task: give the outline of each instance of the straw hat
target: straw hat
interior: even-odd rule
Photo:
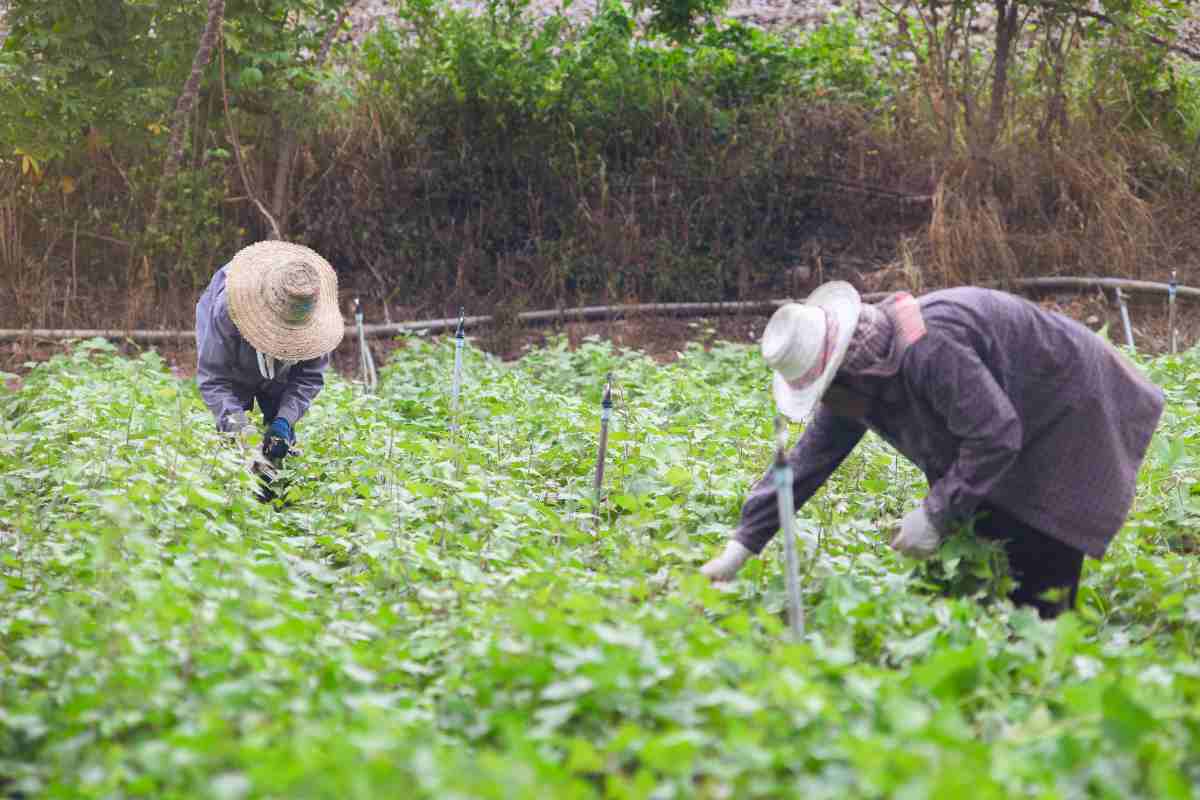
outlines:
[[[226,268],[226,291],[230,317],[241,335],[260,353],[285,361],[301,361],[316,358],[333,351],[343,338],[344,324],[337,302],[337,277],[329,263],[312,249],[293,243],[271,240],[249,245],[238,252]]]
[[[773,314],[762,336],[761,346],[763,357],[774,371],[773,390],[776,404],[780,411],[793,420],[802,421],[809,415],[826,390],[844,359],[862,308],[861,300],[856,290],[845,281],[833,281],[820,286],[802,303],[789,303],[782,306]]]

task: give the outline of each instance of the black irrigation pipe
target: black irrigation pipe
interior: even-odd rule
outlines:
[[[1129,292],[1156,293],[1169,293],[1169,284],[1150,281],[1110,278],[1058,277],[1015,279],[1009,283],[1015,288],[1032,289],[1087,289],[1094,288],[1119,289]],[[1189,297],[1200,301],[1200,289],[1178,285],[1176,289],[1178,297]]]
[[[533,324],[605,320],[610,321],[631,316],[653,316],[684,317],[772,311],[790,300],[775,299],[757,301],[626,304],[555,309],[526,312],[515,315],[518,322]],[[90,329],[59,330],[32,329],[0,329],[0,341],[35,339],[52,340],[100,338],[149,342],[174,342],[194,339],[194,331]],[[1043,278],[1016,279],[1006,284],[1013,289],[1041,290],[1069,289],[1074,290],[1119,288],[1130,293],[1169,293],[1169,284],[1148,281],[1110,278],[1048,277]],[[461,318],[441,318],[397,323],[363,325],[364,336],[375,337],[417,332],[435,333],[455,330]],[[462,317],[463,327],[472,328],[492,322],[492,316]],[[1200,288],[1177,286],[1178,297],[1200,300]],[[862,295],[869,302],[884,298],[889,293],[877,292]],[[347,323],[347,341],[354,340],[357,332],[355,325]]]
[[[684,317],[772,311],[790,300],[785,299],[755,301],[657,303],[641,304],[622,304],[607,306],[592,306],[524,312],[516,315],[516,321],[533,324],[549,324],[557,322],[613,321],[630,317]],[[369,325],[364,327],[367,335],[383,336],[407,332],[436,332],[450,330],[459,321],[454,319],[433,319],[424,321]],[[493,318],[489,316],[465,317],[465,325],[469,327],[490,323]],[[863,296],[867,300],[884,298],[887,293],[874,293]]]
[[[517,321],[530,324],[606,320],[614,320],[630,316],[670,316],[681,317],[770,311],[790,300],[778,299],[757,301],[633,304],[605,306],[591,306],[524,312],[515,316]],[[68,339],[101,338],[156,342],[178,341],[194,338],[194,331],[162,330],[102,330],[0,329],[0,341],[24,339]],[[454,331],[461,322],[464,328],[473,328],[493,322],[492,316],[481,315],[405,322],[368,324],[363,326],[363,335],[371,337],[420,332],[432,333]],[[355,338],[357,328],[347,322],[345,341]],[[883,298],[887,293],[875,293],[862,296],[867,300]]]

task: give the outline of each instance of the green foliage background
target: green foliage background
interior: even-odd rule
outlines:
[[[448,400],[453,344],[410,338],[372,396],[335,376],[299,428],[302,453],[286,466],[292,504],[279,512],[257,503],[237,457],[217,436],[191,382],[174,379],[156,354],[124,359],[97,340],[33,369],[0,399],[0,795],[51,797],[804,797],[1189,798],[1200,788],[1200,578],[1195,531],[1200,523],[1199,352],[1141,362],[1170,403],[1139,481],[1137,507],[1104,561],[1087,561],[1078,612],[1047,623],[994,597],[1002,576],[970,540],[956,540],[935,563],[916,568],[888,549],[885,533],[923,493],[920,475],[879,441],[869,437],[799,517],[807,636],[788,642],[776,543],[726,592],[710,587],[695,571],[727,536],[747,488],[768,463],[771,422],[761,364],[751,347],[694,345],[668,366],[593,340],[573,352],[560,342],[507,364],[468,347],[461,428],[451,433]],[[604,501],[593,523],[591,481],[602,382],[611,369],[617,382]]]
[[[784,270],[820,255],[828,265],[880,265],[913,255],[928,284],[1072,271],[1148,275],[1177,266],[1179,252],[1194,252],[1200,89],[1196,64],[1166,49],[1187,6],[1147,0],[1104,4],[1105,25],[1070,4],[1019,3],[1037,21],[1015,45],[998,139],[981,150],[982,112],[992,91],[984,42],[964,39],[960,28],[989,4],[957,3],[951,15],[929,16],[934,0],[910,0],[897,18],[872,24],[841,16],[812,31],[767,33],[720,17],[720,2],[606,3],[584,23],[560,13],[535,21],[522,0],[493,0],[466,14],[429,0],[394,3],[395,21],[355,44],[343,33],[323,65],[314,56],[343,4],[338,0],[227,0],[222,43],[203,77],[183,167],[152,230],[149,225],[174,108],[204,23],[204,5],[128,0],[12,0],[0,62],[0,195],[1,284],[62,292],[68,281],[116,289],[116,301],[83,304],[93,315],[122,305],[125,292],[194,291],[239,248],[272,232],[254,199],[271,205],[282,140],[293,131],[299,140],[278,221],[286,236],[316,247],[359,290],[398,306],[522,297],[531,303],[748,298],[778,291]],[[59,325],[54,307],[18,299],[15,324]],[[130,324],[148,324],[154,303],[129,308]]]

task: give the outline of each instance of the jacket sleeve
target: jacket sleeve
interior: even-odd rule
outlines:
[[[331,361],[332,355],[327,354],[318,358],[299,362],[290,369],[285,387],[281,394],[277,415],[286,419],[293,427],[307,411],[313,401],[323,388],[324,382],[324,372]]]
[[[237,331],[229,317],[224,303],[212,303],[207,298],[197,306],[197,350],[198,354],[197,383],[202,398],[216,419],[218,430],[225,432],[234,432],[246,424],[245,407],[236,394],[234,372],[237,356]]]
[[[787,459],[793,470],[793,501],[798,510],[824,483],[859,442],[867,430],[864,424],[854,420],[836,415],[821,405],[797,443],[788,454]],[[779,516],[777,496],[772,470],[768,469],[751,490],[743,506],[740,521],[734,535],[735,539],[752,552],[759,554],[779,529]]]
[[[1016,461],[1022,444],[1022,422],[1008,397],[972,348],[948,339],[930,340],[930,348],[923,349],[911,374],[912,390],[924,399],[943,418],[948,430],[959,442],[956,458],[944,475],[932,485],[924,503],[925,510],[938,532],[946,536],[954,526],[967,520]]]

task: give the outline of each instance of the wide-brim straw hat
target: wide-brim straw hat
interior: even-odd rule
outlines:
[[[843,281],[833,281],[820,286],[802,303],[787,303],[775,311],[763,333],[761,344],[763,357],[774,371],[773,394],[779,411],[795,421],[803,421],[808,418],[834,378],[845,357],[862,309],[861,298],[853,286]]]
[[[269,240],[247,246],[236,254],[226,268],[226,292],[230,317],[241,335],[260,353],[285,361],[302,361],[317,358],[333,351],[342,340],[345,328],[337,300],[337,276],[330,264],[316,252],[304,246],[283,241]]]

